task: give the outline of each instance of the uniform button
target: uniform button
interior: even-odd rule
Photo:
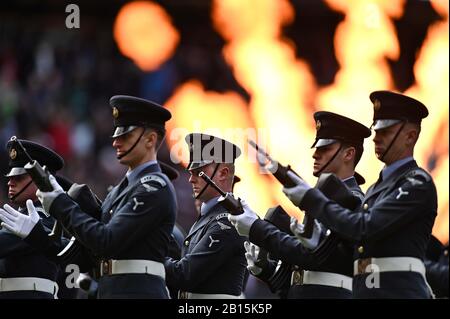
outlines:
[[[365,210],[368,210],[369,206],[366,202],[363,206],[364,211]]]
[[[188,246],[189,245],[189,241],[187,239],[184,243],[185,246]]]
[[[112,209],[108,212],[112,215],[113,214],[113,210]]]
[[[364,247],[363,246],[359,246],[358,249],[358,251],[361,255],[364,251]]]
[[[448,256],[448,250],[445,250],[444,252],[444,256]]]

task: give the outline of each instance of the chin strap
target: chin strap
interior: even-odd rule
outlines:
[[[397,138],[404,127],[406,123],[405,120],[402,124],[394,137],[386,150],[382,155],[380,158],[380,162],[381,161],[383,160],[385,156],[391,148]]]
[[[126,152],[119,156],[117,156],[117,159],[121,159],[127,155],[135,148],[142,137],[146,130],[145,127],[143,131],[140,135],[136,141],[131,148],[126,151]]]
[[[11,201],[13,201],[21,194],[32,184],[33,180],[29,180],[31,181],[25,185],[18,193],[11,197],[10,198]]]
[[[206,184],[202,189],[197,196],[194,196],[195,199],[198,199],[204,192],[209,186],[209,184]],[[220,164],[218,163],[216,163],[216,165],[212,175],[210,177],[211,181],[213,179],[217,171]]]
[[[323,171],[335,158],[342,149],[343,147],[341,142],[339,149],[338,147],[338,149],[332,157],[318,172],[314,174],[316,178],[317,177],[320,176],[320,175]]]

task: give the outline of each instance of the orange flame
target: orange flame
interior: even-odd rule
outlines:
[[[345,20],[339,24],[336,31],[335,40],[336,56],[341,67],[336,76],[335,83],[319,92],[318,103],[322,109],[345,115],[368,126],[372,123],[373,107],[368,97],[370,92],[380,89],[392,89],[393,85],[388,64],[385,58],[398,59],[400,50],[393,23],[389,18],[402,16],[404,0],[373,0],[369,1],[349,0],[327,0],[327,4],[332,8],[345,13]],[[374,157],[374,145],[369,137],[364,144],[365,152],[357,168],[358,171],[362,172],[367,182],[362,187],[366,190],[378,177],[379,171],[383,164]]]
[[[435,167],[431,172],[438,191],[438,214],[432,233],[442,242],[448,242],[449,236],[449,188],[448,184],[449,176],[449,142],[448,138],[449,130],[449,89],[449,38],[448,1],[431,1],[432,6],[446,19],[443,21],[439,21],[430,27],[414,67],[416,81],[415,85],[408,89],[406,93],[422,101],[430,109],[430,114],[422,123],[421,137],[416,147],[415,158],[425,167],[435,157]]]
[[[168,141],[173,158],[187,162],[187,149],[183,137],[190,132],[206,132],[223,137],[239,145],[249,157],[238,159],[236,169],[244,181],[236,185],[236,193],[247,199],[251,206],[262,215],[268,207],[280,203],[293,215],[299,217],[298,212],[280,191],[281,187],[274,179],[260,174],[254,160],[254,152],[248,148],[245,138],[250,137],[264,146],[277,159],[284,164],[289,163],[313,185],[311,152],[307,152],[315,134],[312,113],[317,104],[317,109],[333,111],[350,117],[366,125],[371,125],[373,111],[368,96],[371,91],[382,89],[395,89],[385,57],[396,60],[400,52],[392,19],[401,17],[406,0],[326,0],[329,6],[344,13],[346,18],[337,28],[335,36],[336,55],[341,67],[333,84],[324,89],[318,90],[307,65],[295,57],[293,44],[281,37],[281,27],[292,22],[294,18],[294,11],[288,0],[214,0],[212,8],[213,24],[226,41],[223,53],[227,62],[232,66],[236,79],[250,93],[251,99],[249,105],[235,93],[230,92],[222,94],[205,91],[198,82],[191,81],[178,88],[167,104],[174,116],[168,124]],[[416,84],[406,92],[424,102],[430,108],[430,116],[423,121],[423,127],[415,155],[420,165],[426,168],[431,156],[436,158],[435,167],[431,172],[438,190],[439,204],[439,214],[433,232],[443,242],[448,241],[449,208],[448,193],[449,166],[448,147],[448,109],[449,105],[448,80],[448,1],[431,1],[432,5],[445,19],[430,28],[415,65]],[[159,18],[144,18],[150,20],[160,19],[156,27],[145,27],[150,30],[158,30],[149,41],[144,40],[148,35],[129,30],[125,32],[126,36],[138,34],[137,41],[140,46],[146,43],[166,48],[168,53],[157,58],[144,55],[139,61],[153,62],[156,67],[167,59],[178,41],[178,33],[174,31],[166,14],[157,5],[152,6],[157,8]],[[366,152],[357,168],[366,178],[367,182],[364,189],[374,182],[383,164],[374,157],[373,143],[368,138],[365,144]],[[141,47],[127,43],[124,33],[118,32],[119,16],[115,28],[115,36],[122,52],[142,66],[136,57]],[[165,26],[173,36],[163,35]],[[158,54],[164,51],[153,47],[151,51]],[[139,21],[134,15],[132,20]]]
[[[186,165],[189,159],[188,148],[184,140],[187,134],[193,132],[202,132],[224,138],[244,149],[246,145],[246,137],[254,138],[253,133],[245,128],[251,128],[251,120],[247,114],[247,106],[244,100],[236,93],[231,92],[222,94],[214,92],[205,91],[201,84],[195,81],[191,81],[180,86],[166,105],[175,116],[167,123],[168,135],[168,141],[171,151],[171,157],[174,162],[180,160]],[[257,211],[261,211],[274,204],[269,196],[260,196],[266,194],[267,190],[255,166],[244,158],[237,158],[236,163],[236,175],[245,177],[245,183],[238,183],[235,188],[236,194],[245,194],[244,198]]]
[[[237,0],[217,1],[213,1],[213,22],[217,30],[229,41],[224,48],[224,55],[228,63],[233,66],[235,76],[239,82],[251,94],[250,113],[256,127],[263,128],[270,132],[269,138],[265,141],[269,152],[283,164],[290,163],[293,167],[301,168],[300,172],[307,179],[312,181],[312,161],[310,153],[303,151],[308,149],[315,134],[311,111],[315,88],[315,83],[307,65],[303,62],[296,59],[294,45],[280,37],[282,26],[292,22],[294,17],[294,11],[289,1],[263,0],[241,1]],[[271,178],[265,193],[272,194],[275,203],[280,203],[288,210],[290,214],[299,217],[298,209],[291,204],[282,193],[280,184]],[[292,150],[299,150],[293,154]]]
[[[173,54],[175,48],[179,40],[179,35],[176,29],[172,26],[170,18],[162,7],[152,2],[140,1],[135,1],[124,5],[120,10],[117,16],[114,26],[114,37],[122,54],[132,59],[136,65],[144,71],[151,71],[156,69]]]

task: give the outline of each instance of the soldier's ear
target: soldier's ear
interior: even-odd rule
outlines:
[[[347,161],[353,161],[354,157],[355,157],[356,151],[355,147],[351,146],[345,149],[344,156],[344,160]]]
[[[219,176],[221,180],[226,179],[228,177],[230,170],[228,166],[224,165],[219,169]]]
[[[406,133],[406,144],[407,146],[411,146],[415,145],[416,142],[418,138],[418,130],[415,128],[410,128]]]
[[[154,131],[148,131],[144,134],[145,142],[150,148],[153,145],[155,145],[157,140],[157,133]]]

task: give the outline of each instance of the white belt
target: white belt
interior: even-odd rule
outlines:
[[[398,271],[411,272],[415,272],[420,273],[424,278],[426,273],[425,267],[423,263],[420,259],[412,257],[386,257],[384,258],[369,258],[359,259],[354,261],[354,275],[377,272],[393,272]]]
[[[36,291],[48,293],[53,295],[55,299],[57,299],[58,287],[57,283],[48,279],[33,277],[17,277],[15,278],[0,278],[0,292],[21,291]]]
[[[234,295],[224,294],[206,294],[196,293],[184,292],[180,292],[179,294],[179,298],[182,299],[244,299],[244,295],[242,294],[238,296]]]
[[[159,262],[148,260],[104,260],[101,264],[101,275],[126,274],[148,274],[158,276],[165,280],[165,269],[163,264]]]
[[[352,278],[341,274],[327,272],[311,271],[294,271],[292,274],[291,285],[296,285],[294,284],[303,285],[307,284],[312,285],[320,285],[333,287],[342,288],[352,291]],[[300,277],[296,276],[300,273]]]
[[[370,258],[358,259],[354,261],[354,275],[358,275],[366,273],[391,272],[415,272],[421,274],[430,293],[434,300],[435,296],[430,286],[427,281],[426,276],[426,269],[423,261],[417,258],[413,257],[384,257],[382,258]]]

